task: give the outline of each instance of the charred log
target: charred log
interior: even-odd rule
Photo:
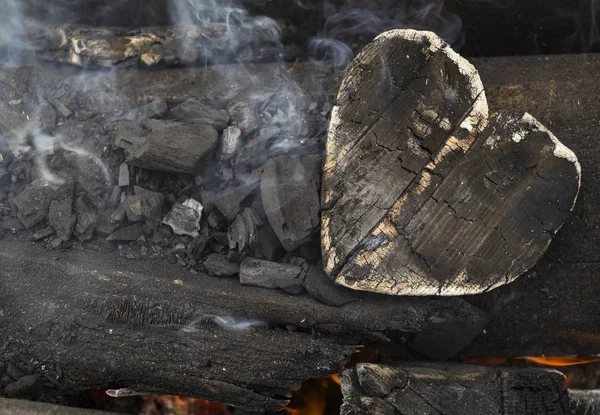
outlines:
[[[569,414],[569,400],[563,374],[555,370],[539,369],[503,369],[479,366],[407,363],[390,366],[375,364],[358,364],[356,368],[345,370],[341,377],[342,392],[344,396],[341,415],[378,414],[447,414],[476,415],[484,413],[509,414]]]

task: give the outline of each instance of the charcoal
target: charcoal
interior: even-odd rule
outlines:
[[[118,185],[120,187],[125,187],[130,185],[130,176],[129,167],[126,163],[122,163],[119,168]]]
[[[275,127],[271,127],[261,129],[258,135],[247,142],[238,152],[235,162],[236,171],[241,172],[250,172],[264,165],[270,155],[269,153],[269,149],[272,144],[281,134],[281,130]]]
[[[11,180],[11,175],[9,171],[5,168],[0,166],[0,187],[7,186],[10,184]]]
[[[229,261],[226,254],[218,254],[214,253],[209,255],[203,263],[203,265],[208,271],[211,275],[220,276],[218,277],[232,276],[238,274],[241,266],[237,263]]]
[[[230,103],[227,107],[227,111],[231,119],[231,124],[236,127],[239,128],[243,136],[245,136],[257,130],[259,126],[254,107],[250,105],[247,99],[240,100],[236,100]]]
[[[19,195],[14,198],[14,203],[18,210],[18,218],[26,228],[30,228],[45,219],[48,214],[51,201],[63,199],[71,195],[73,188],[73,182],[66,181],[61,184],[53,183],[43,179],[37,179],[29,184]]]
[[[61,241],[65,242],[70,240],[76,222],[76,218],[72,211],[72,207],[73,201],[71,197],[67,197],[63,199],[51,201],[49,208],[48,223],[56,232],[57,236]]]
[[[208,214],[207,221],[208,223],[211,228],[215,230],[220,231],[225,230],[227,226],[227,221],[223,214],[217,210],[213,210]]]
[[[145,219],[150,219],[161,220],[162,208],[164,200],[164,194],[155,192],[136,186],[135,189],[135,195],[131,195],[126,197],[124,204],[128,221],[139,221]]]
[[[150,118],[159,117],[165,114],[168,110],[167,104],[162,98],[156,98],[151,101],[140,106],[132,110],[127,114],[126,119],[129,121],[137,122],[141,122]]]
[[[109,235],[106,239],[110,241],[134,241],[140,238],[143,234],[142,227],[142,223],[135,223],[135,224],[121,228]]]
[[[99,198],[103,194],[106,189],[106,186],[100,182],[95,180],[86,179],[82,180],[79,180],[85,192],[90,196],[90,200]]]
[[[41,397],[42,393],[42,386],[37,377],[33,375],[27,375],[20,378],[16,381],[6,386],[4,390],[5,394],[12,398],[17,398],[36,399]]]
[[[327,276],[323,270],[321,265],[311,265],[306,273],[306,277],[303,286],[308,293],[317,300],[327,305],[339,307],[350,302],[356,301],[360,299],[360,293],[354,290],[349,289],[336,284]]]
[[[174,233],[180,235],[186,235],[194,237],[198,236],[201,216],[203,207],[200,203],[193,199],[188,199],[181,204],[177,202],[165,217],[162,222],[172,228]]]
[[[224,130],[222,135],[221,156],[222,159],[228,159],[232,157],[235,152],[236,152],[241,135],[241,131],[238,127],[230,126]]]
[[[98,234],[106,236],[112,234],[119,226],[118,222],[115,223],[111,222],[111,213],[107,211],[103,211],[98,213],[98,220],[96,224],[95,229]],[[124,209],[123,207],[123,212],[125,212]]]
[[[223,130],[229,123],[229,115],[227,111],[213,108],[203,104],[196,99],[190,98],[175,107],[171,108],[170,112],[173,117],[183,122],[195,124],[206,124],[214,126],[218,130]]]
[[[217,193],[208,191],[202,191],[202,199],[205,203],[214,205],[225,218],[232,220],[235,218],[241,207],[242,202],[258,187],[258,180],[254,179],[236,187],[228,188]]]
[[[272,289],[281,289],[291,294],[299,294],[303,292],[303,285],[305,273],[301,267],[295,265],[279,263],[248,257],[240,263],[240,283],[243,285],[249,285]]]
[[[187,257],[191,260],[195,260],[197,261],[201,259],[204,252],[207,248],[212,239],[206,232],[202,232],[199,236],[195,238],[188,244],[187,249]]]
[[[270,160],[265,167],[261,181],[261,197],[265,212],[271,226],[286,250],[292,251],[311,239],[319,225],[319,188],[320,160],[318,156],[313,156],[294,158],[287,156],[281,156]]]
[[[191,125],[168,121],[151,119],[144,121],[141,125],[125,122],[118,125],[116,132],[116,145],[124,149],[127,155],[128,164],[148,169],[174,173],[180,173],[193,174],[200,160],[212,151],[217,144],[218,134],[215,128],[209,125]]]
[[[20,369],[12,362],[12,361],[8,363],[7,367],[6,374],[15,381],[25,376],[26,374]]]
[[[47,98],[49,102],[62,117],[67,118],[71,116],[72,112],[64,103],[57,99],[51,96]]]
[[[85,197],[82,195],[75,200],[74,207],[75,214],[77,219],[74,232],[77,237],[80,241],[86,241],[92,238],[93,232],[98,219],[98,215],[88,207],[85,201]]]
[[[2,221],[2,228],[12,232],[16,232],[25,229],[25,228],[21,222],[15,218],[11,216],[6,216]]]
[[[120,187],[117,185],[118,186],[113,186],[108,202],[110,207],[115,207],[120,203],[122,191]]]
[[[49,227],[44,228],[37,232],[33,234],[31,239],[34,241],[39,241],[44,239],[55,234],[55,230],[51,226],[47,226]]]
[[[264,259],[272,261],[275,260],[278,253],[279,252],[284,250],[278,238],[273,231],[270,225],[267,223],[259,228],[257,241],[254,247],[254,251],[256,255]]]
[[[110,224],[117,224],[124,221],[125,220],[127,216],[127,212],[124,203],[122,203],[114,209],[114,211],[110,214],[109,221]]]
[[[45,100],[41,99],[39,107],[39,113],[40,125],[41,129],[47,129],[52,128],[56,126],[57,116],[55,109]]]
[[[250,208],[244,208],[236,217],[228,230],[228,239],[230,252],[229,259],[231,260],[238,261],[244,258],[250,248],[256,240],[258,227],[261,225],[260,220],[254,211]]]

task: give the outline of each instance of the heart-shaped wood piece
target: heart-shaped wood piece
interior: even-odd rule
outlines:
[[[328,136],[322,188],[322,248],[325,271],[338,283],[354,289],[401,295],[457,295],[483,292],[512,281],[536,263],[573,208],[580,186],[580,167],[575,155],[529,114],[509,113],[490,118],[482,83],[476,70],[433,33],[409,30],[395,30],[381,34],[355,58],[345,75],[332,113]]]

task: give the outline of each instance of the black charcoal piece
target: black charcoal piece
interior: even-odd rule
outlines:
[[[240,261],[247,253],[256,240],[258,228],[261,223],[259,218],[251,208],[244,208],[236,217],[232,224],[230,226],[227,233],[228,237],[230,253],[230,260]]]
[[[340,307],[343,305],[360,299],[360,293],[351,289],[337,285],[328,277],[320,265],[311,265],[305,277],[304,286],[305,290],[313,297],[323,303],[332,306]]]
[[[65,242],[70,240],[76,221],[76,217],[72,212],[72,197],[67,197],[60,200],[52,200],[49,207],[48,223],[55,231],[57,236],[61,241]]]
[[[238,274],[240,267],[239,263],[229,261],[226,254],[218,254],[214,253],[209,255],[203,263],[203,265],[208,271],[211,275],[220,276],[218,277],[232,276]]]
[[[145,121],[140,125],[127,122],[119,124],[116,131],[116,145],[126,150],[128,164],[148,169],[174,173],[182,173],[193,174],[201,159],[211,153],[217,144],[218,134],[215,128],[209,125],[197,124],[186,124],[170,121],[150,119]]]
[[[130,221],[137,221],[145,219],[149,219],[160,220],[162,215],[162,208],[164,200],[164,195],[161,193],[155,192],[136,186],[134,195],[127,196],[124,203],[127,215],[127,219]]]
[[[203,207],[200,203],[193,199],[188,199],[181,203],[176,203],[168,214],[163,219],[162,223],[171,227],[174,233],[180,235],[186,235],[196,237],[199,235],[200,221]]]
[[[74,210],[77,220],[75,226],[74,233],[80,241],[86,241],[92,238],[94,229],[98,220],[97,214],[86,205],[85,197],[82,195],[75,200],[74,206]]]
[[[247,257],[240,263],[240,283],[243,285],[249,285],[272,289],[281,289],[291,294],[299,294],[303,292],[303,285],[305,274],[302,267],[294,265],[274,262],[270,261]]]
[[[106,239],[110,241],[134,241],[138,239],[143,235],[142,224],[140,223],[135,223],[135,224],[121,228],[109,235]]]
[[[174,118],[186,123],[199,124],[205,124],[214,126],[218,130],[223,130],[229,123],[229,115],[227,111],[222,109],[216,109],[208,106],[195,99],[191,98],[170,109],[170,113]]]
[[[281,156],[270,160],[266,165],[261,180],[261,197],[266,215],[273,230],[286,250],[291,251],[310,240],[317,230],[319,223],[319,179],[321,166],[319,156],[313,156],[294,158],[287,156]]]
[[[67,181],[59,183],[50,182],[43,179],[37,179],[26,186],[26,188],[14,199],[14,203],[18,210],[18,217],[25,227],[29,228],[37,224],[46,218],[51,201],[63,199],[72,195],[73,187],[73,182]]]

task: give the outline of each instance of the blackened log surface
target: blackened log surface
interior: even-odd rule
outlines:
[[[381,35],[358,56],[344,79],[332,117],[327,143],[327,157],[324,172],[322,238],[325,268],[336,282],[354,289],[404,295],[453,295],[483,292],[512,281],[536,263],[572,209],[579,189],[580,167],[574,154],[529,114],[503,114],[488,121],[487,105],[476,70],[431,33],[408,31],[393,31]],[[383,66],[379,69],[382,53],[385,57]]]
[[[557,235],[544,256],[531,272],[509,285],[469,299],[489,311],[494,316],[485,333],[464,350],[463,357],[538,355],[595,355],[600,348],[600,315],[589,311],[597,308],[597,300],[600,296],[599,274],[600,215],[598,209],[598,200],[600,193],[600,148],[598,144],[598,127],[600,123],[600,113],[595,109],[600,99],[600,88],[596,82],[600,77],[600,55],[568,55],[482,59],[473,61],[481,73],[492,112],[504,111],[509,109],[532,112],[560,138],[563,143],[576,152],[583,171],[580,194],[572,215]]]
[[[353,368],[345,370],[340,378],[343,396],[341,415],[384,414],[417,414],[460,415],[499,414],[504,415],[569,414],[569,405],[564,375],[556,370],[538,369],[506,369],[471,365],[411,363],[393,366],[362,363]]]
[[[600,391],[596,390],[569,390],[568,392],[571,411],[571,415],[592,415],[600,413]]]
[[[486,315],[459,299],[402,298],[364,293],[359,300],[338,308],[324,305],[307,296],[291,296],[276,290],[240,286],[238,280],[190,274],[174,266],[154,261],[128,261],[113,254],[72,250],[59,253],[45,251],[42,246],[12,238],[0,239],[0,315],[0,361],[18,361],[42,379],[51,379],[53,387],[44,390],[45,396],[98,388],[114,383],[147,392],[190,395],[258,410],[276,409],[303,380],[323,377],[338,371],[360,344],[400,333],[409,336],[441,321],[468,320],[479,321],[478,327],[469,333],[459,333],[472,338],[481,332],[487,321]],[[257,329],[239,331],[245,322]],[[235,317],[228,330],[224,328],[230,317]],[[289,331],[288,326],[299,327],[298,331]]]
[[[67,63],[84,67],[151,66],[162,64],[216,63],[257,61],[276,58],[279,52],[275,46],[278,39],[277,33],[267,28],[262,31],[248,29],[236,22],[231,25],[216,23],[203,28],[195,26],[175,26],[167,28],[151,27],[132,30],[125,29],[46,25],[32,22],[27,24],[26,35],[36,56],[44,60]],[[232,42],[234,35],[236,40]]]
[[[35,402],[17,399],[12,399],[0,398],[0,413],[8,415],[118,415],[117,413],[104,411],[80,408],[73,408],[45,403],[39,402]]]

